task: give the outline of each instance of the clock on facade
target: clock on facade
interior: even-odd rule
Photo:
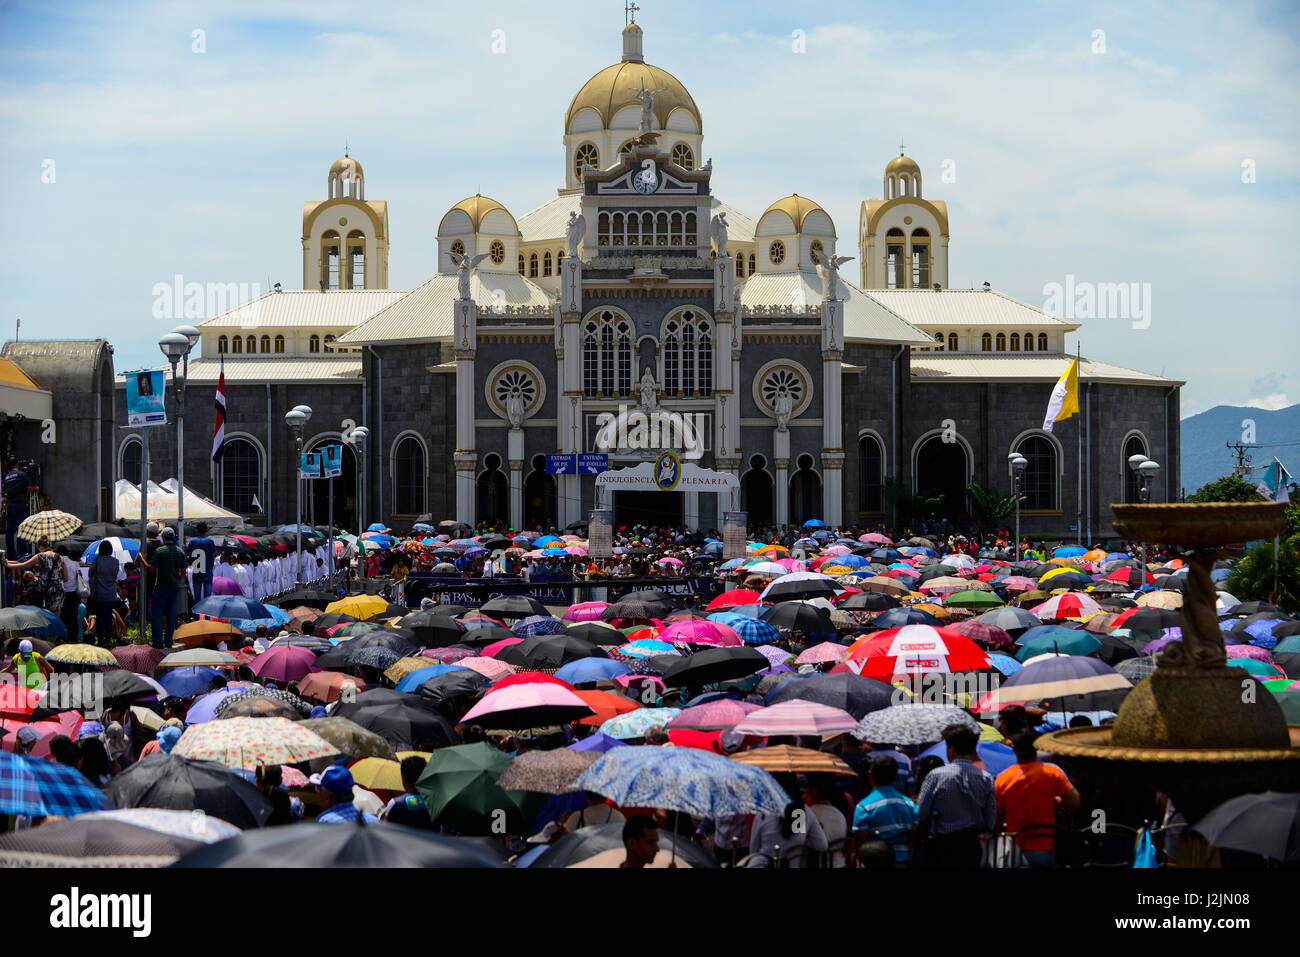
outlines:
[[[658,189],[659,181],[656,168],[653,161],[647,160],[641,171],[637,173],[633,179],[633,186],[638,193],[648,195],[653,193]]]

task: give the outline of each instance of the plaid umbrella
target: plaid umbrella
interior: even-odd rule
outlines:
[[[520,637],[528,638],[543,635],[561,634],[567,630],[563,621],[548,615],[535,615],[520,620],[514,625],[512,630]]]
[[[759,812],[778,813],[789,803],[789,797],[772,776],[764,770],[695,748],[644,748],[616,748],[606,753],[577,779],[577,787],[607,796],[621,806],[658,808],[681,811],[700,818],[714,818]]]
[[[43,536],[53,543],[69,537],[82,526],[81,520],[74,515],[58,510],[46,510],[29,516],[20,523],[16,532],[18,538],[31,542],[36,542]]]
[[[935,704],[902,704],[879,710],[864,717],[852,734],[860,740],[871,743],[882,743],[898,745],[916,745],[933,743],[942,739],[944,730],[954,724],[964,725],[977,734],[981,731],[977,721],[962,709],[954,706]]]
[[[577,751],[563,748],[549,751],[529,751],[519,755],[512,760],[497,780],[497,786],[509,790],[530,791],[554,794],[565,794],[577,790],[575,783],[578,777],[600,758],[600,753],[588,751]]]
[[[1152,675],[1157,667],[1157,657],[1153,655],[1123,661],[1115,667],[1116,672],[1125,677],[1135,684]]]
[[[229,717],[228,710],[242,701],[254,698],[263,698],[278,701],[288,706],[304,717],[310,713],[312,706],[296,695],[285,690],[255,686],[238,690],[224,697],[214,708],[214,716],[219,719]]]
[[[90,811],[112,809],[112,803],[98,788],[76,769],[51,760],[29,758],[0,751],[0,813],[36,817],[71,817]]]
[[[950,631],[960,634],[993,648],[1004,647],[1013,643],[1014,639],[1004,630],[977,619],[970,619],[947,626]]]
[[[794,699],[756,710],[748,715],[731,730],[738,734],[750,734],[763,737],[790,735],[831,735],[851,731],[858,725],[857,720],[846,711],[811,701]]]
[[[115,647],[111,649],[111,653],[121,668],[131,672],[140,673],[151,673],[165,657],[164,652],[149,645],[136,644]]]
[[[231,768],[238,768],[296,763],[320,757],[330,757],[340,752],[336,747],[303,725],[280,717],[252,718],[238,717],[188,727],[172,751],[178,756],[217,762]]]
[[[746,645],[761,645],[778,640],[781,635],[778,628],[758,618],[732,612],[717,612],[708,616],[710,621],[726,625],[736,632]]]
[[[396,760],[396,754],[387,740],[380,735],[346,718],[336,717],[327,717],[302,721],[301,726],[310,730],[331,744],[340,753],[356,758],[372,757]]]
[[[785,745],[753,749],[732,755],[733,760],[752,766],[763,768],[771,773],[857,775],[856,771],[840,758],[827,752]]]
[[[623,740],[642,738],[651,726],[666,726],[668,722],[681,709],[671,708],[641,708],[610,719],[600,726],[599,731],[607,736]]]

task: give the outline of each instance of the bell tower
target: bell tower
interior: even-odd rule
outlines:
[[[344,156],[331,165],[327,179],[327,200],[304,203],[302,239],[303,251],[303,289],[310,290],[386,289],[388,281],[388,219],[386,201],[366,200],[364,173],[361,164],[346,151]]]
[[[859,235],[862,289],[932,289],[936,283],[942,288],[948,288],[948,216],[945,202],[927,200],[922,197],[922,174],[919,164],[904,153],[900,144],[900,153],[886,165],[882,185],[882,199],[864,201],[861,206]]]

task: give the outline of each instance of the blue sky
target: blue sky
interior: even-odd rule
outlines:
[[[1084,354],[1185,380],[1184,416],[1223,403],[1277,407],[1300,401],[1300,251],[1300,8],[1292,3],[698,3],[645,0],[640,11],[647,60],[679,76],[700,105],[716,194],[754,216],[791,191],[818,200],[836,221],[841,254],[855,255],[858,205],[881,194],[881,172],[901,139],[923,168],[926,198],[947,200],[951,222],[950,283],[959,287],[983,283],[1040,306],[1050,283],[1136,283],[1150,290],[1150,322],[1093,318],[1081,330]],[[562,114],[583,81],[619,57],[622,1],[472,4],[258,0],[174,3],[0,3],[0,201],[7,213],[0,272],[0,335],[8,339],[21,316],[23,338],[105,336],[115,344],[118,369],[159,363],[155,340],[175,323],[152,316],[153,286],[181,274],[187,281],[301,284],[301,203],[324,197],[326,171],[347,140],[366,171],[368,197],[390,202],[390,287],[411,288],[434,271],[436,226],[448,207],[480,189],[520,215],[552,197],[563,181]],[[806,37],[806,53],[792,50],[796,29]],[[203,30],[204,52],[193,52],[195,30]]]

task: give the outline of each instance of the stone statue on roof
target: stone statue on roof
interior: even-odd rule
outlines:
[[[578,212],[571,210],[566,228],[567,252],[568,257],[577,259],[578,255],[578,247],[585,237],[586,227],[585,216]]]
[[[472,294],[470,279],[471,273],[484,259],[488,258],[488,253],[480,254],[472,258],[468,255],[459,255],[454,252],[450,254],[453,262],[458,268],[458,299],[467,300],[472,298]]]
[[[652,91],[646,89],[642,80],[642,86],[639,92],[634,95],[642,103],[642,110],[639,133],[644,134],[653,132],[654,120],[653,107],[655,99],[665,91],[661,89]]]

